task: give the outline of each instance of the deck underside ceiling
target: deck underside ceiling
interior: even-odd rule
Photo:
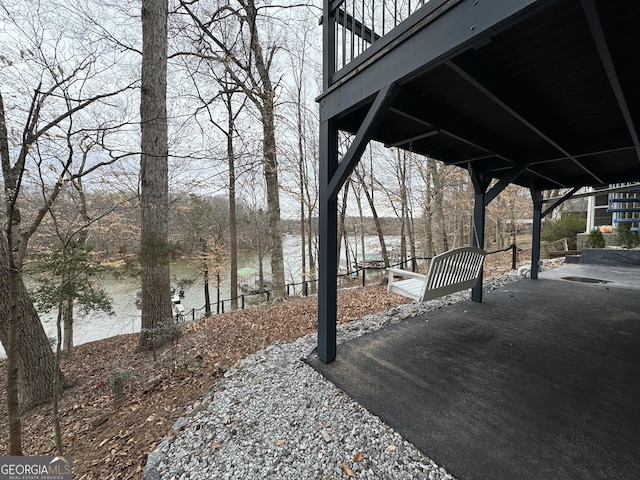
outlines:
[[[462,38],[443,54],[436,52],[428,62],[409,72],[401,71],[399,79],[392,76],[403,54],[403,44],[417,41],[421,34],[416,30],[395,45],[367,52],[368,62],[361,62],[357,69],[337,71],[335,84],[321,96],[321,115],[342,131],[357,132],[378,92],[391,81],[402,86],[374,134],[375,140],[434,158],[447,163],[484,171],[496,178],[502,178],[518,166],[526,167],[513,183],[541,190],[634,181],[640,180],[640,64],[637,60],[637,49],[640,44],[640,3],[635,0],[558,0],[532,3],[517,14],[495,22],[479,36]],[[458,26],[462,13],[469,23],[468,1],[457,2],[432,26],[446,32],[446,21]],[[373,71],[385,71],[385,62],[392,71],[372,78]],[[362,92],[363,99],[356,98],[352,92]]]

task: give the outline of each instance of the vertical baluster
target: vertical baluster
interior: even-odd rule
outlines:
[[[346,64],[346,43],[347,41],[346,28],[347,20],[346,22],[347,13],[346,4],[345,7],[343,11],[342,34],[342,66],[344,67]]]
[[[335,38],[336,46],[335,50],[336,62],[336,71],[338,70],[342,67],[341,62],[342,64],[341,56],[340,51],[341,53],[340,44],[340,28],[338,24],[336,24],[335,27],[336,31]]]
[[[376,34],[375,33],[376,29],[375,28],[376,24],[375,13],[375,0],[371,0],[371,28],[372,36],[371,43],[374,43]]]
[[[394,10],[393,25],[394,29],[397,25],[398,7],[398,0],[394,0]]]
[[[361,20],[360,33],[360,45],[361,43],[360,52],[358,53],[362,53],[367,47],[366,45],[365,32],[365,0],[362,0],[361,5],[361,9],[360,16]]]
[[[349,61],[353,60],[355,56],[355,46],[356,42],[355,35],[355,26],[356,10],[355,12],[356,4],[356,0],[352,0],[352,9],[350,29],[351,33],[351,55]]]

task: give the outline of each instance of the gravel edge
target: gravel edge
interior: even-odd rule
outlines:
[[[355,477],[365,479],[388,479],[397,478],[439,480],[455,480],[453,476],[336,387],[303,361],[317,346],[317,334],[310,334],[286,343],[272,345],[236,363],[202,399],[188,408],[169,433],[149,456],[142,476],[143,480],[176,479],[330,479]],[[338,325],[338,344],[399,322],[470,298],[469,292],[459,292],[428,302],[403,304],[349,323]],[[487,293],[520,279],[516,272],[484,280],[483,292]],[[561,261],[545,262],[544,269],[556,267]]]

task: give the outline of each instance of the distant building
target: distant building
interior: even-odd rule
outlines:
[[[591,190],[598,193],[601,189],[602,193],[590,196],[587,211],[587,232],[603,226],[611,226],[614,228],[621,223],[631,223],[633,230],[640,229],[640,186],[636,183],[611,184],[607,187],[597,188]]]

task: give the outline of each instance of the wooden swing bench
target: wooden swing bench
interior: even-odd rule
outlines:
[[[460,247],[435,256],[431,261],[427,275],[420,274],[405,270],[394,268],[389,268],[388,292],[398,294],[420,302],[431,300],[442,296],[462,290],[472,288],[477,284],[482,274],[482,268],[486,254],[482,249],[474,247]],[[395,276],[408,277],[408,279],[395,281]]]

